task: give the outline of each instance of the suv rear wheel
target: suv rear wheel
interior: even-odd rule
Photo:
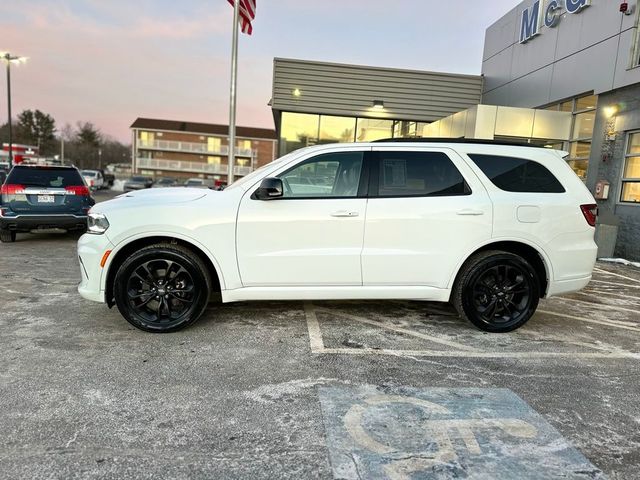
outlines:
[[[6,243],[15,242],[16,238],[16,232],[14,231],[4,230],[0,230],[0,240],[2,243]]]
[[[139,329],[151,332],[164,333],[176,331],[193,324],[204,312],[208,304],[211,287],[211,280],[207,269],[199,257],[188,249],[179,245],[164,243],[143,247],[126,259],[118,269],[114,282],[114,295],[116,304],[120,312],[128,322]]]
[[[497,333],[507,332],[517,329],[528,321],[534,313],[538,305],[540,294],[539,280],[534,268],[524,258],[512,253],[494,250],[479,253],[471,257],[462,268],[452,293],[452,303],[461,317],[467,319],[481,330]]]

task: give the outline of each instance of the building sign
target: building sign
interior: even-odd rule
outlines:
[[[519,43],[525,43],[532,38],[541,33],[540,31],[543,25],[549,28],[557,26],[560,20],[560,14],[563,7],[570,14],[575,14],[580,12],[591,4],[591,0],[536,0],[531,7],[523,11],[521,17]]]

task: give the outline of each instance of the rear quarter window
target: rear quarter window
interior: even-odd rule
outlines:
[[[553,174],[543,165],[532,160],[515,157],[469,153],[468,156],[480,169],[495,186],[502,190],[510,192],[543,193],[564,193],[566,190]]]
[[[19,185],[46,188],[63,188],[69,186],[80,186],[85,185],[77,169],[44,168],[24,167],[14,167],[8,177],[6,183]]]

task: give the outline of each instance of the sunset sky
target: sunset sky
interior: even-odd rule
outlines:
[[[54,116],[60,129],[66,122],[91,121],[104,133],[125,142],[130,142],[129,126],[138,116],[219,123],[228,123],[228,101],[232,7],[224,0],[56,0],[5,0],[0,4],[0,50],[29,57],[28,63],[12,69],[12,91],[14,116],[24,109],[40,109]],[[518,0],[464,0],[453,2],[438,0],[258,0],[253,36],[241,35],[239,48],[238,125],[274,128],[273,119],[267,103],[271,95],[273,57],[281,57],[474,74],[479,74],[485,29],[517,4]],[[3,72],[0,78],[0,123],[6,122],[6,83]]]

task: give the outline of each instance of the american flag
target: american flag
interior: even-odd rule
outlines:
[[[256,4],[256,0],[239,0],[239,24],[242,32],[251,36],[252,32],[252,28],[251,21],[255,18]],[[227,0],[232,5],[236,4],[234,0]]]

